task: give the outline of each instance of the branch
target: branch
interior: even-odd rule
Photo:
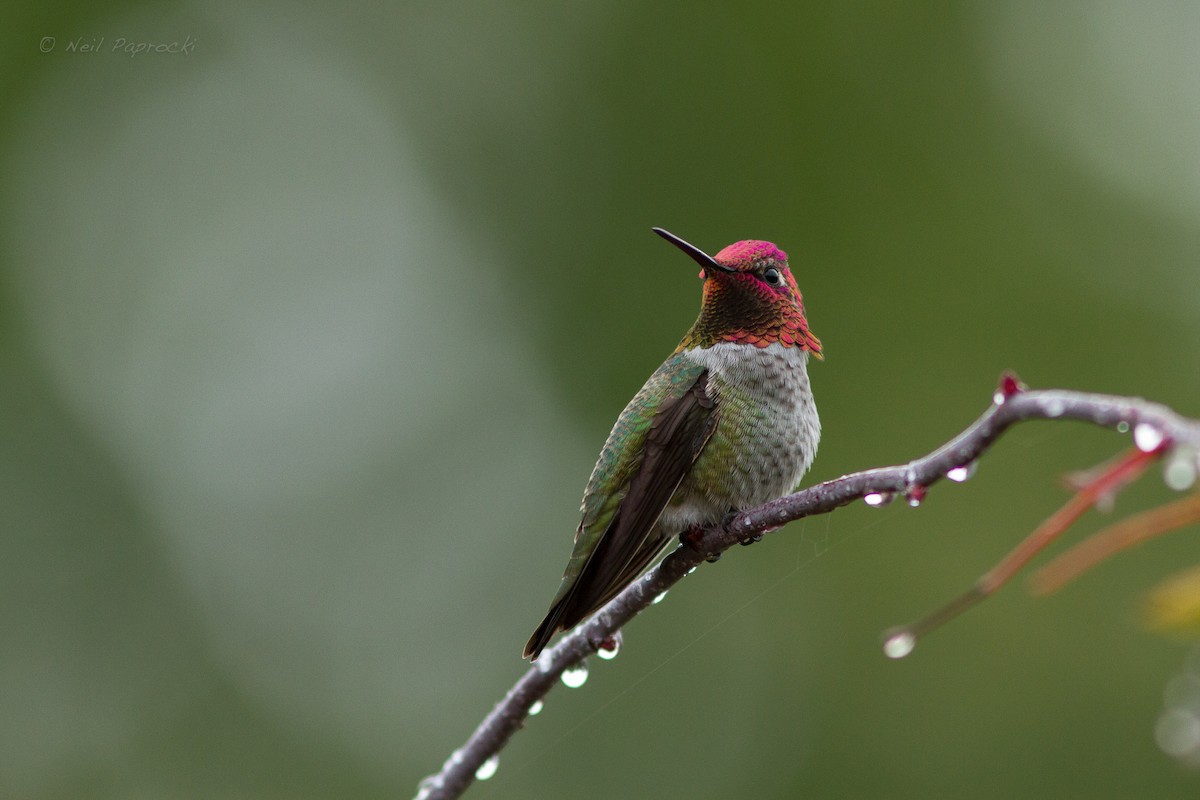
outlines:
[[[1057,590],[1084,572],[1090,570],[1103,560],[1123,550],[1131,548],[1150,539],[1200,521],[1200,493],[1194,493],[1176,501],[1150,509],[1116,523],[1094,534],[1041,568],[1031,579],[1031,588],[1034,594],[1047,594]]]
[[[676,548],[656,566],[539,657],[474,731],[463,747],[454,752],[439,772],[426,778],[419,787],[417,800],[445,800],[459,797],[476,777],[477,770],[501,751],[529,714],[530,708],[544,697],[567,670],[613,642],[621,627],[703,561],[713,561],[735,544],[753,542],[791,521],[829,512],[862,498],[877,505],[901,494],[913,505],[922,502],[927,488],[956,470],[968,469],[1011,425],[1031,419],[1073,419],[1123,431],[1133,429],[1135,441],[1144,451],[1183,444],[1200,451],[1200,421],[1186,418],[1162,405],[1137,398],[1091,394],[1065,390],[1027,390],[1010,374],[1005,375],[990,407],[977,421],[937,450],[907,464],[867,470],[827,481],[752,509],[740,511]]]

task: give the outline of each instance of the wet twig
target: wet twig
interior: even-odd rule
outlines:
[[[613,641],[622,627],[702,561],[712,560],[737,543],[756,539],[791,521],[832,511],[860,498],[882,502],[898,495],[919,503],[928,487],[958,470],[969,469],[1011,425],[1028,420],[1078,420],[1113,429],[1133,431],[1139,447],[1150,441],[1159,450],[1182,444],[1200,452],[1200,421],[1183,417],[1165,406],[1136,398],[1091,394],[1066,390],[1026,390],[1012,375],[1005,375],[990,407],[979,419],[940,448],[907,464],[867,470],[842,476],[735,515],[668,554],[659,565],[624,590],[607,605],[544,652],[477,727],[466,743],[449,757],[439,772],[424,779],[416,796],[422,800],[445,800],[459,797],[471,784],[481,766],[497,755],[523,723],[530,711],[560,679],[563,673]]]

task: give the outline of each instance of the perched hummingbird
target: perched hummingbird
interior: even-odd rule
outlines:
[[[791,492],[812,463],[820,436],[820,424],[807,373],[809,353],[821,358],[821,342],[809,331],[800,292],[788,266],[786,254],[770,242],[750,240],[731,244],[713,257],[664,229],[652,229],[700,264],[704,293],[699,317],[670,357],[651,376],[619,416],[601,452],[585,490],[573,550],[549,612],[526,644],[524,656],[535,659],[556,632],[572,628],[635,580],[677,535],[718,522],[731,512],[761,504]]]

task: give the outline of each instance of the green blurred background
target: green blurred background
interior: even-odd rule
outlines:
[[[613,418],[691,323],[700,300],[694,265],[648,231],[661,224],[712,252],[737,238],[770,238],[788,251],[828,359],[811,369],[825,433],[810,481],[910,459],[940,444],[984,410],[1005,367],[1033,384],[1139,395],[1200,414],[1200,6],[1156,3],[674,4],[528,2],[327,6],[314,3],[16,3],[5,5],[0,52],[0,793],[4,798],[389,798],[410,796],[521,674],[520,648],[552,596],[570,547],[581,490]],[[1127,437],[1070,423],[1033,423],[1004,438],[966,485],[938,484],[922,508],[853,506],[800,524],[697,572],[630,626],[619,658],[594,664],[586,687],[555,689],[473,798],[1197,797],[1200,776],[1161,746],[1164,709],[1193,702],[1190,646],[1143,630],[1138,603],[1157,580],[1200,559],[1194,536],[1173,536],[1126,555],[1046,600],[1015,585],[894,663],[880,655],[880,632],[949,599],[1066,499],[1058,477],[1128,447]],[[1154,475],[1119,499],[1120,514],[1171,498]],[[189,52],[130,54],[128,46],[175,43]]]

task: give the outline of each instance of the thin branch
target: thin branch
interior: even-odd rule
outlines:
[[[1041,568],[1032,578],[1031,587],[1034,594],[1047,594],[1055,591],[1109,557],[1165,533],[1174,531],[1200,521],[1200,493],[1194,493],[1174,502],[1147,510],[1116,523],[1094,534]]]
[[[1101,470],[1092,470],[1094,476],[1087,480],[1064,506],[1049,517],[1011,551],[960,595],[914,622],[888,631],[884,646],[885,654],[893,658],[901,658],[910,654],[919,639],[947,623],[1001,589],[1040,552],[1064,533],[1087,511],[1101,502],[1109,502],[1122,487],[1135,480],[1164,453],[1166,444],[1165,440],[1152,450],[1144,450],[1134,447]]]
[[[791,521],[828,512],[868,496],[881,502],[901,494],[912,503],[920,503],[928,487],[947,477],[947,473],[973,465],[1007,429],[1019,422],[1034,419],[1056,420],[1071,419],[1120,430],[1133,430],[1139,447],[1149,450],[1183,443],[1200,451],[1200,421],[1183,417],[1167,407],[1137,398],[1091,394],[1065,390],[1025,390],[1012,375],[1005,376],[990,408],[969,427],[934,452],[903,465],[866,470],[821,483],[772,502],[740,512],[676,548],[642,578],[629,586],[598,612],[546,650],[479,725],[465,744],[451,755],[440,771],[420,783],[418,800],[446,800],[459,797],[475,779],[477,769],[500,752],[528,716],[530,708],[551,690],[566,670],[575,666],[617,635],[620,628],[704,560],[713,560],[735,544],[754,541]]]

